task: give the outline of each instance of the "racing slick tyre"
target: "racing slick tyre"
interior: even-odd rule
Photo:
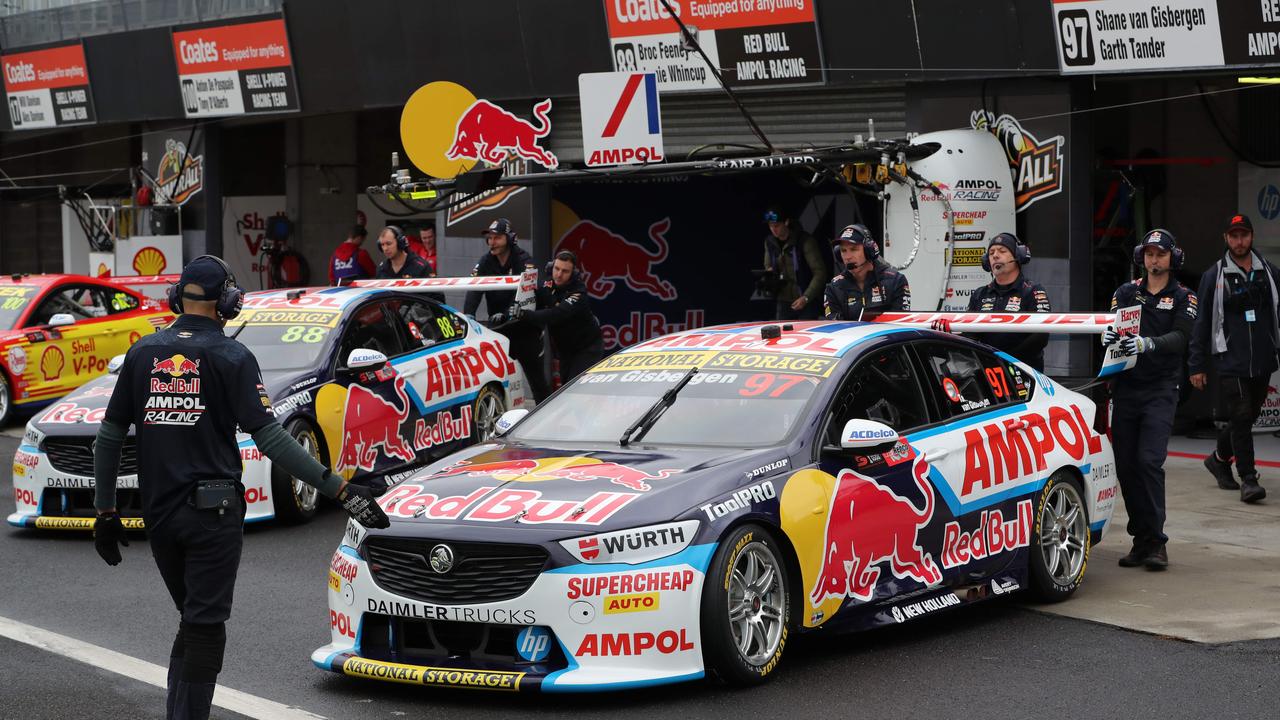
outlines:
[[[502,392],[499,387],[491,384],[482,388],[474,401],[472,418],[473,422],[472,436],[476,443],[487,441],[495,436],[497,421],[506,410],[506,405]]]
[[[0,372],[0,427],[5,426],[12,419],[14,403],[10,385],[7,375]]]
[[[274,501],[274,508],[277,519],[288,524],[299,524],[307,522],[316,515],[319,502],[319,494],[317,489],[289,475],[273,465],[271,473],[271,483]],[[318,461],[327,466],[322,457],[321,446],[317,433],[309,423],[301,419],[293,419],[285,426],[285,430],[309,453]]]
[[[1069,598],[1081,584],[1086,570],[1091,541],[1087,512],[1078,480],[1068,472],[1060,470],[1049,478],[1038,499],[1030,552],[1030,590],[1033,597],[1043,602],[1056,602]]]
[[[735,528],[722,541],[706,575],[701,604],[701,631],[704,664],[709,674],[728,684],[745,686],[763,683],[776,668],[783,654],[792,618],[791,586],[783,551],[772,535],[759,525],[748,524]]]

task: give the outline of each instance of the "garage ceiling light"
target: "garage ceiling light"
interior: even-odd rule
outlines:
[[[1240,77],[1236,80],[1241,84],[1280,84],[1280,77]]]

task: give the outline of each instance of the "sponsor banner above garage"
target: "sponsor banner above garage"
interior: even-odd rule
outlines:
[[[720,68],[727,83],[735,87],[789,86],[821,83],[825,79],[813,1],[800,0],[670,0],[671,7],[696,38],[711,63]],[[683,42],[678,25],[659,0],[604,0],[609,36],[615,71],[655,73],[659,88],[664,91],[717,90],[719,83],[695,48]]]
[[[1053,0],[1053,12],[1061,72],[1065,74],[1265,65],[1280,63],[1280,3],[1275,0],[1165,0],[1161,2],[1146,0]]]
[[[266,113],[294,112],[300,109],[292,57],[284,20],[280,15],[254,21],[173,29],[172,39],[185,117],[211,117]]]
[[[77,43],[15,53],[4,53],[2,60],[10,121],[14,130],[22,130],[95,123],[96,118],[83,46]]]

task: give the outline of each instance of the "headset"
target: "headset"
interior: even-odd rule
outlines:
[[[1170,240],[1173,246],[1170,261],[1170,270],[1178,270],[1184,262],[1184,252],[1177,244],[1175,235],[1164,228],[1155,228],[1146,235],[1141,243],[1135,246],[1133,253],[1133,263],[1140,267],[1144,267],[1144,252],[1147,245],[1146,241],[1154,236],[1157,240],[1164,236]]]
[[[237,283],[231,268],[219,257],[212,255],[201,255],[190,262],[194,262],[206,258],[213,260],[224,270],[226,277],[216,302],[216,311],[219,317],[225,320],[231,320],[239,315],[243,304],[244,291]],[[180,289],[181,279],[178,284],[171,285],[168,289],[167,294],[168,306],[173,313],[183,314],[183,298],[195,300],[207,300],[202,296],[194,296]]]
[[[992,272],[991,261],[990,263],[989,252],[990,248],[997,243],[996,241],[1002,238],[1008,238],[1013,240],[1015,246],[1014,253],[1014,259],[1020,266],[1024,266],[1031,261],[1031,253],[1028,247],[1019,239],[1011,233],[1001,233],[992,238],[981,258],[981,265],[984,271],[988,272]]]
[[[852,230],[861,234],[862,238],[859,244],[864,248],[865,263],[873,263],[880,258],[879,246],[868,228],[862,224],[853,224],[845,227],[833,243],[833,251],[837,267],[844,268],[845,264],[840,253],[840,242],[854,240],[843,237]]]
[[[563,258],[559,256],[564,255],[570,256],[568,262],[572,262],[574,268],[571,275],[571,281],[576,280],[580,277],[580,266],[577,254],[572,251],[566,250],[561,250],[556,252],[552,259],[546,263],[544,271],[545,276],[548,282],[552,282],[551,278],[555,261]]]
[[[388,225],[383,229],[393,231],[397,245],[398,250],[401,252],[407,252],[409,249],[409,240],[400,227],[393,225]]]

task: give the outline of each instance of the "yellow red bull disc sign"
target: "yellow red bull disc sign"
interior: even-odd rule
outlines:
[[[480,161],[493,165],[501,164],[511,155],[541,164],[548,169],[556,169],[559,160],[543,146],[551,128],[549,115],[552,105],[550,98],[538,103],[533,108],[534,121],[525,120],[490,101],[477,98],[463,86],[447,81],[436,81],[423,86],[413,93],[404,106],[400,123],[401,141],[411,162],[422,172],[437,178],[451,178],[468,171]]]

